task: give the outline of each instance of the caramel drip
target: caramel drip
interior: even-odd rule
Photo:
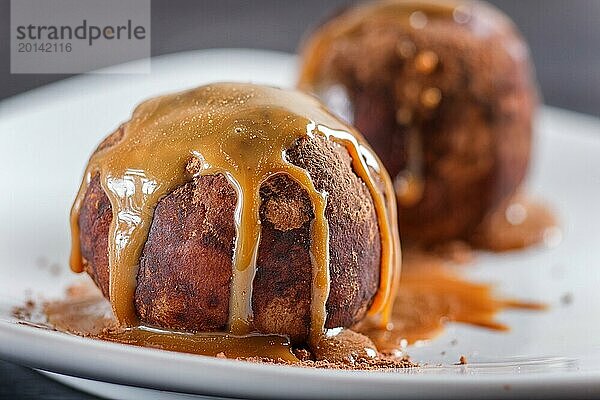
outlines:
[[[243,188],[236,179],[227,174],[228,180],[235,189],[238,199],[234,216],[235,220],[236,234],[231,289],[236,295],[230,297],[229,314],[229,328],[232,333],[239,334],[247,333],[251,329],[252,309],[251,305],[252,291],[252,284],[256,270],[256,262],[260,237],[260,223],[258,202],[259,194],[259,188],[254,184],[249,188]]]
[[[398,232],[396,208],[393,186],[387,172],[381,165],[379,160],[368,146],[359,142],[358,137],[348,131],[328,129],[324,127],[320,127],[321,132],[328,138],[344,145],[352,158],[352,164],[355,172],[365,183],[372,197],[376,211],[381,238],[381,260],[382,266],[389,265],[397,267],[393,268],[381,268],[380,284],[369,311],[369,315],[381,314],[383,327],[388,326],[394,300],[390,301],[396,294],[395,288],[400,277],[401,254],[399,245],[400,241]],[[379,189],[378,185],[372,177],[370,169],[378,173],[382,180],[379,184],[383,186],[383,190]]]
[[[400,257],[395,204],[390,178],[362,137],[331,115],[314,99],[303,94],[247,84],[221,83],[149,100],[137,107],[130,121],[122,125],[122,137],[112,146],[102,148],[92,155],[71,212],[72,245],[71,266],[76,273],[84,270],[80,250],[78,221],[81,204],[92,176],[99,173],[101,184],[111,203],[113,214],[109,237],[110,296],[113,311],[121,326],[134,327],[139,325],[134,306],[134,295],[140,256],[151,226],[154,209],[160,199],[196,176],[223,174],[234,188],[238,198],[235,213],[236,238],[234,248],[229,319],[229,332],[237,336],[252,333],[252,287],[260,238],[260,187],[268,178],[281,173],[288,174],[306,190],[313,204],[315,217],[311,229],[311,257],[313,272],[311,314],[311,342],[316,341],[324,332],[329,284],[329,236],[326,215],[327,193],[318,191],[308,172],[288,162],[284,154],[298,139],[313,135],[322,135],[340,143],[349,151],[357,174],[367,186],[373,199],[380,229],[382,250],[380,287],[371,311],[390,314],[394,293],[393,287],[399,276]],[[198,170],[191,173],[185,168],[192,157],[197,160]],[[369,168],[377,171],[383,190],[373,180]]]
[[[325,330],[326,314],[326,304],[330,289],[329,284],[330,280],[329,271],[329,229],[325,213],[327,198],[327,193],[319,193],[314,186],[312,181],[309,175],[306,171],[299,168],[290,168],[285,172],[302,186],[309,195],[314,208],[315,218],[311,226],[311,252],[310,252],[312,268],[311,316],[310,343],[314,345],[318,344]]]

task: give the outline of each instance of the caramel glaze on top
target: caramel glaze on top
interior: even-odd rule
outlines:
[[[113,215],[109,233],[109,292],[113,311],[121,326],[138,329],[140,324],[134,307],[134,295],[140,256],[151,226],[154,209],[161,198],[193,178],[185,169],[192,158],[199,163],[198,175],[223,174],[235,190],[238,198],[235,214],[236,238],[235,242],[228,328],[229,336],[255,338],[252,323],[252,287],[261,232],[259,213],[261,184],[276,174],[287,174],[305,189],[313,203],[315,217],[311,230],[312,287],[310,341],[314,346],[325,332],[326,306],[329,290],[329,256],[328,224],[325,213],[328,194],[316,189],[307,171],[286,161],[286,151],[301,137],[321,135],[344,146],[352,158],[353,169],[366,185],[372,197],[377,216],[381,238],[381,260],[380,285],[371,307],[369,315],[380,315],[383,324],[388,323],[400,269],[400,252],[393,187],[387,172],[360,134],[331,115],[317,100],[302,93],[248,84],[219,83],[200,87],[189,91],[150,99],[137,107],[130,120],[121,126],[122,138],[113,146],[101,149],[92,155],[71,212],[72,248],[70,263],[73,272],[83,271],[78,222],[80,208],[92,175],[99,174],[101,184],[111,203]],[[378,174],[383,183],[384,191],[375,183],[370,168]]]

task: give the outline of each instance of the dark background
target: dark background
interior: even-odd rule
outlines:
[[[195,49],[225,47],[244,47],[270,49],[293,52],[307,28],[338,8],[352,2],[347,0],[256,0],[252,1],[234,0],[211,1],[207,0],[152,0],[152,54],[157,55]],[[548,104],[600,116],[600,0],[492,0],[492,2],[512,17],[530,44],[544,98]],[[0,398],[59,399],[92,398],[66,388],[24,368],[0,361]],[[0,0],[0,99],[67,77],[63,75],[11,75],[9,54],[10,0]]]
[[[348,0],[221,0],[152,0],[152,55],[157,55],[195,49],[223,47],[245,47],[271,49],[292,52],[297,48],[300,39],[308,27],[339,7],[353,2]],[[546,103],[600,116],[600,0],[491,0],[500,8],[512,17],[530,44],[542,90]],[[1,99],[67,76],[61,75],[11,75],[9,55],[9,0],[0,0],[0,99]]]

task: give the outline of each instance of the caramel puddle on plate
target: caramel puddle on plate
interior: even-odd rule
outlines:
[[[48,327],[55,330],[76,335],[126,344],[201,355],[216,356],[225,355],[229,358],[241,358],[262,357],[294,363],[299,361],[292,352],[291,344],[287,338],[282,336],[261,334],[238,336],[227,333],[198,333],[176,332],[141,326],[130,328],[120,328],[112,310],[111,305],[91,282],[69,287],[66,298],[46,303],[43,307]]]
[[[459,322],[499,331],[508,331],[509,327],[496,321],[494,316],[501,311],[508,309],[542,310],[546,308],[544,304],[499,298],[494,295],[492,286],[488,284],[471,282],[460,276],[460,266],[450,266],[444,257],[411,249],[404,252],[403,269],[392,315],[393,328],[387,331],[381,330],[367,321],[359,323],[353,329],[370,337],[381,352],[396,352],[417,341],[432,339],[441,333],[446,322]]]

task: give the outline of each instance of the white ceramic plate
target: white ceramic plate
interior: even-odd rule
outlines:
[[[552,308],[546,312],[509,311],[498,317],[513,328],[510,333],[500,333],[451,323],[443,335],[429,343],[408,349],[415,360],[431,366],[395,373],[316,370],[254,364],[140,348],[86,339],[15,324],[10,314],[11,308],[22,303],[27,296],[60,297],[66,286],[82,278],[68,272],[68,211],[89,154],[102,137],[128,117],[134,105],[147,97],[191,87],[213,81],[234,80],[292,86],[296,59],[286,54],[246,50],[214,50],[171,55],[154,59],[150,75],[84,75],[0,102],[0,286],[0,357],[26,366],[99,381],[191,394],[254,398],[341,398],[392,397],[397,398],[487,396],[600,395],[600,150],[600,120],[546,107],[541,114],[533,165],[528,186],[529,192],[552,203],[562,220],[563,240],[558,246],[497,255],[482,254],[477,265],[466,270],[473,279],[496,283],[499,294],[549,303]],[[63,377],[58,378],[99,394],[122,398],[155,395],[163,398],[167,393],[145,392]],[[468,366],[454,366],[460,355],[467,355]],[[565,306],[559,299],[569,293],[573,302]]]

